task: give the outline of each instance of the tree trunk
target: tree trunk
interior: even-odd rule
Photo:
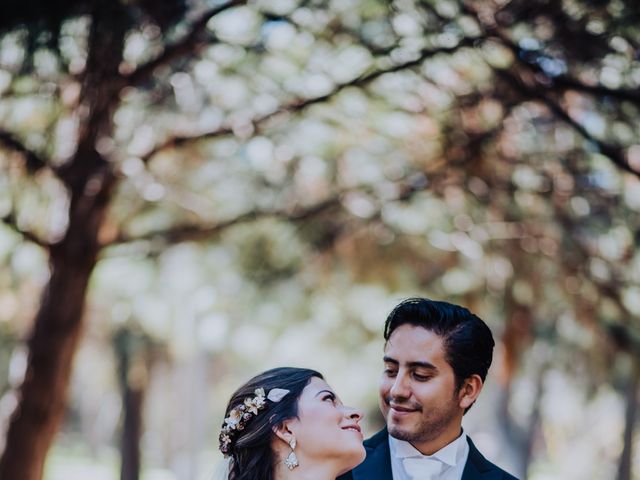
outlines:
[[[638,392],[640,385],[640,360],[632,356],[632,363],[629,383],[627,388],[626,403],[624,441],[623,451],[619,460],[618,473],[617,480],[632,480],[633,437],[635,424],[637,420],[638,402]]]
[[[140,442],[143,431],[143,412],[144,400],[147,387],[147,380],[152,348],[150,340],[141,330],[123,326],[116,334],[114,338],[114,348],[118,363],[118,374],[124,414],[121,436],[120,450],[121,456],[121,480],[138,480],[141,466]]]
[[[19,402],[10,420],[5,449],[0,460],[0,480],[39,480],[42,476],[46,455],[63,420],[74,355],[82,332],[82,320],[88,284],[100,250],[99,234],[117,181],[109,164],[94,148],[100,136],[112,136],[111,118],[118,101],[118,92],[122,86],[117,69],[121,61],[126,27],[126,12],[121,3],[108,0],[98,0],[94,5],[88,55],[82,94],[82,120],[76,153],[68,164],[60,170],[60,175],[70,194],[69,223],[65,237],[50,249],[50,262],[51,276],[43,295],[28,344],[29,354],[25,378],[20,389]]]
[[[143,430],[142,413],[143,413],[144,391],[143,387],[133,388],[126,383],[124,395],[124,420],[121,444],[121,480],[138,480],[140,472],[141,461],[140,450],[140,442]]]
[[[78,215],[72,218],[68,233],[62,243],[51,249],[51,277],[42,299],[35,321],[34,329],[28,342],[29,354],[27,369],[20,391],[19,403],[10,420],[5,450],[0,461],[0,479],[37,480],[41,478],[46,454],[63,419],[73,359],[82,329],[82,319],[88,282],[99,251],[97,236],[104,214],[104,205],[100,208],[95,206],[87,212],[84,208],[78,209]]]

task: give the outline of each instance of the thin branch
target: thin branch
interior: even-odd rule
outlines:
[[[544,95],[536,89],[528,87],[511,73],[505,70],[494,68],[494,71],[523,95],[529,99],[536,100],[546,105],[557,118],[565,122],[584,138],[595,145],[603,155],[607,156],[612,162],[623,170],[632,174],[640,178],[640,171],[636,170],[629,164],[625,158],[621,148],[596,138],[582,125],[574,119],[562,108],[558,102]]]
[[[535,74],[543,75],[546,81],[544,82],[537,82],[541,88],[554,91],[573,90],[582,92],[597,96],[605,96],[631,102],[640,107],[640,92],[637,90],[625,89],[611,89],[600,84],[596,85],[591,85],[585,84],[574,78],[566,74],[555,76],[551,76],[543,69],[539,65],[529,62],[522,58],[523,50],[509,38],[507,34],[497,27],[487,27],[483,25],[501,44],[509,49],[520,64],[525,66]]]
[[[9,132],[0,129],[0,144],[7,148],[23,155],[26,160],[26,166],[29,173],[34,173],[43,168],[48,166],[45,160],[35,152],[24,145],[19,139]]]
[[[205,12],[193,23],[189,32],[179,41],[166,47],[161,55],[145,64],[139,67],[131,73],[125,76],[123,80],[126,85],[136,85],[147,78],[160,66],[165,65],[178,58],[193,51],[200,41],[200,35],[205,29],[208,22],[215,16],[222,12],[234,7],[246,4],[248,0],[232,0],[227,3],[210,9]]]
[[[307,208],[295,210],[290,212],[285,210],[254,210],[212,225],[189,225],[179,226],[162,231],[152,232],[144,235],[136,236],[121,235],[102,246],[107,247],[142,241],[158,241],[164,244],[175,244],[187,241],[199,241],[212,239],[231,227],[237,225],[252,222],[264,218],[285,218],[290,222],[298,223],[340,205],[340,195],[337,195],[318,204]]]
[[[611,89],[599,84],[597,85],[589,85],[582,83],[575,79],[566,75],[561,75],[561,76],[549,78],[553,85],[546,87],[553,90],[555,85],[560,90],[576,90],[596,96],[603,96],[610,97],[634,103],[636,106],[640,106],[640,93],[638,90],[624,89]],[[538,70],[542,72],[542,68]]]
[[[400,63],[362,75],[348,82],[337,85],[332,91],[322,96],[306,99],[297,99],[288,104],[282,105],[272,112],[247,121],[247,127],[251,126],[255,132],[259,126],[272,118],[285,113],[297,113],[315,104],[326,102],[346,88],[355,86],[360,87],[367,85],[384,74],[397,72],[418,66],[427,58],[443,53],[452,53],[463,47],[472,45],[479,39],[466,37],[453,47],[443,47],[422,50],[415,59]],[[166,149],[201,140],[215,138],[232,134],[234,130],[232,126],[226,125],[218,129],[194,136],[173,136],[155,147],[141,158],[144,163],[148,162],[154,155]]]
[[[375,189],[367,186],[347,188],[335,193],[329,198],[315,205],[291,210],[254,210],[212,225],[185,225],[137,236],[121,235],[103,244],[103,247],[116,246],[141,241],[160,242],[164,244],[174,244],[186,241],[195,241],[210,240],[232,226],[247,223],[264,218],[276,218],[285,219],[294,223],[299,223],[336,208],[342,208],[344,196],[356,192],[374,194]],[[398,195],[393,199],[387,199],[387,201],[400,201],[405,202],[418,193],[432,187],[436,181],[450,175],[452,168],[464,166],[464,161],[456,165],[443,164],[437,169],[425,174],[419,171],[412,172],[399,181]],[[377,212],[368,217],[367,222],[381,219],[381,208],[378,208]]]
[[[561,88],[554,88],[535,79],[538,86],[548,91],[553,91],[570,88],[587,92],[592,94],[599,93],[640,104],[640,93],[623,90],[612,90],[602,86],[589,86],[567,76],[562,76],[555,78],[551,78],[539,67],[526,62],[520,58],[521,49],[496,25],[483,21],[480,14],[467,3],[461,2],[462,11],[473,16],[485,32],[485,38],[489,38],[490,35],[498,38],[502,44],[511,50],[520,63],[528,67],[533,73],[542,74]],[[609,158],[612,162],[623,170],[640,177],[640,171],[635,170],[626,160],[621,148],[598,139],[588,132],[586,128],[574,119],[554,100],[534,89],[527,86],[507,70],[497,68],[488,63],[493,70],[525,96],[539,101],[547,106],[555,116],[566,123],[576,131],[584,138],[597,146],[600,152]]]
[[[2,217],[0,217],[0,221],[25,239],[45,249],[50,249],[51,245],[31,232],[27,231],[23,229],[18,226],[17,221],[12,211]]]

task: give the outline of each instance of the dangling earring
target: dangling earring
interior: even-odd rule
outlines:
[[[294,436],[289,443],[289,445],[292,451],[290,453],[284,461],[285,465],[287,466],[289,470],[292,470],[298,466],[299,466],[299,463],[296,455],[294,451],[294,450],[296,446],[296,440]]]

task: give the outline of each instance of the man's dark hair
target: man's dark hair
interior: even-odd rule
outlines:
[[[455,375],[457,392],[463,385],[465,380],[475,374],[479,375],[484,383],[492,358],[492,353],[495,344],[490,330],[484,321],[463,307],[445,302],[432,300],[418,297],[404,300],[391,311],[386,320],[384,328],[384,340],[388,341],[393,331],[401,325],[408,324],[421,327],[434,333],[442,338],[447,362],[451,365]]]

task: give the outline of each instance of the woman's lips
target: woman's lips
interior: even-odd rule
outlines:
[[[354,424],[352,425],[348,425],[344,427],[341,428],[344,430],[350,430],[354,431],[358,433],[361,433],[361,429],[358,424]]]
[[[346,431],[350,431],[355,433],[361,438],[363,438],[363,433],[362,435],[361,428],[356,424],[352,424],[354,425],[349,425],[341,428]]]

